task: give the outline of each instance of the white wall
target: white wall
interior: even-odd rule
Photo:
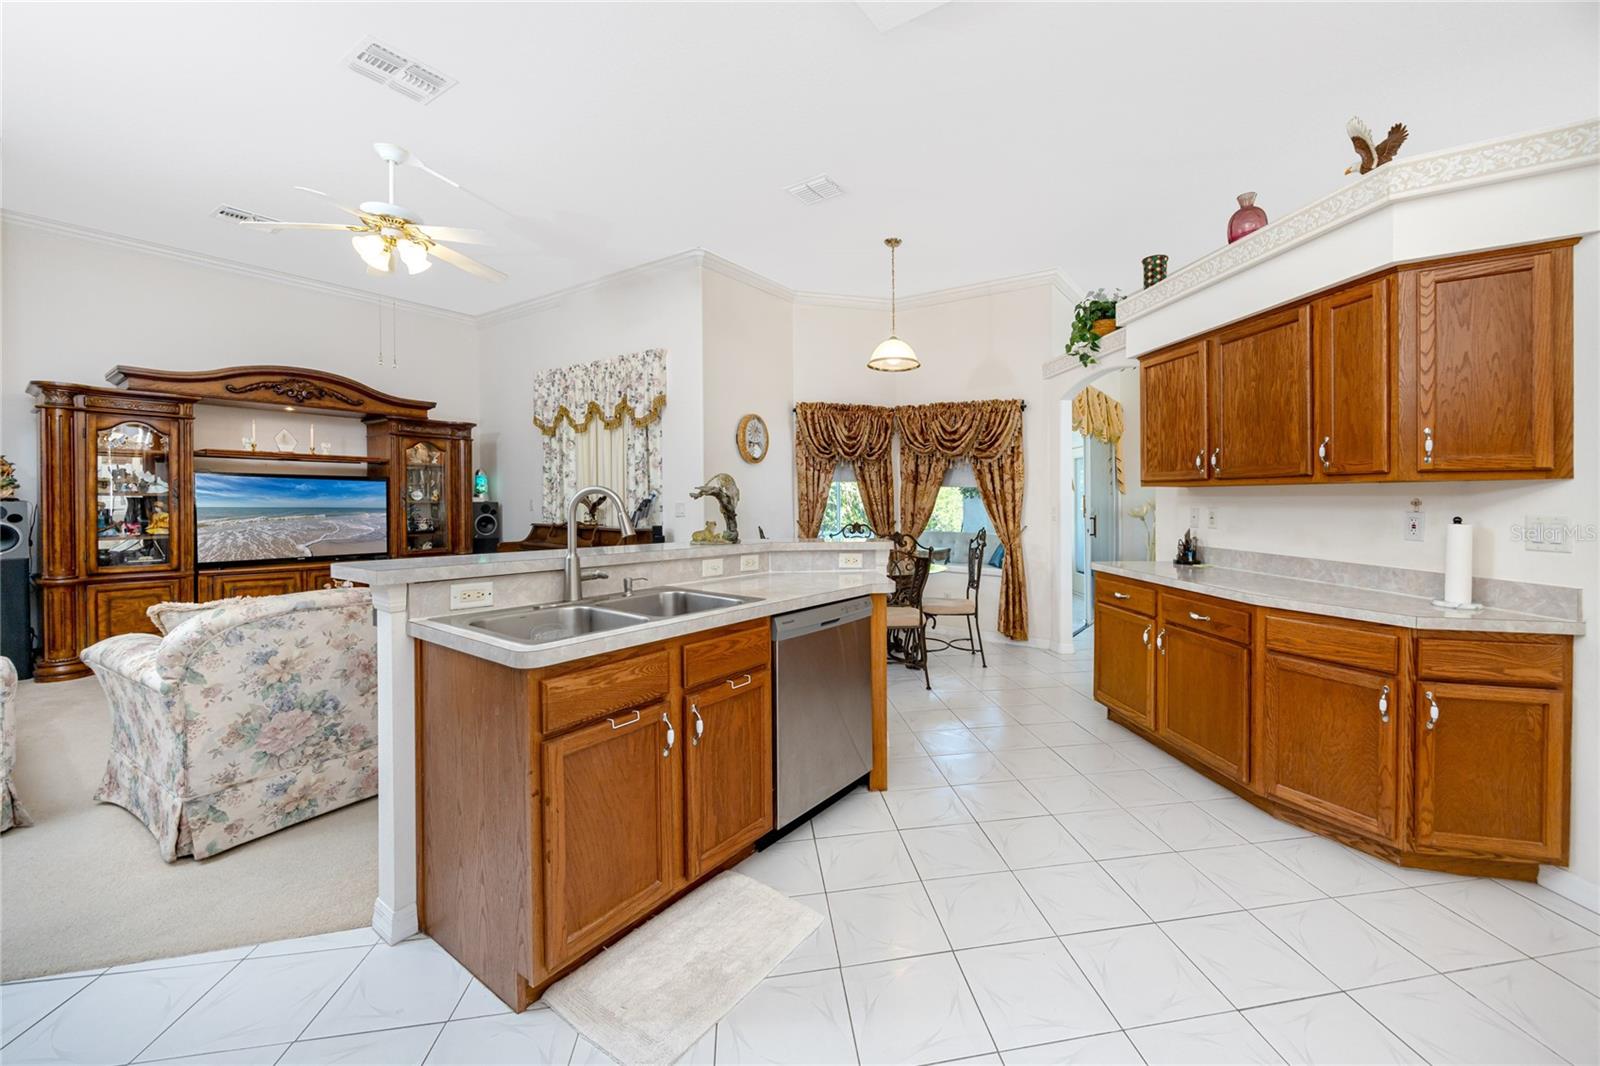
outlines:
[[[701,483],[704,462],[703,437],[701,270],[697,257],[684,255],[565,293],[509,317],[489,319],[481,330],[480,452],[490,479],[491,497],[502,501],[507,537],[521,538],[532,522],[541,520],[543,437],[532,423],[532,379],[537,371],[652,348],[666,349],[668,399],[663,414],[663,520],[669,539],[685,541],[704,522],[693,519],[703,508],[687,494]]]
[[[35,379],[101,385],[117,363],[176,370],[208,369],[241,364],[279,364],[310,367],[341,374],[395,395],[436,401],[435,418],[476,422],[479,413],[477,329],[470,319],[402,309],[391,312],[370,301],[179,260],[165,256],[10,222],[0,226],[4,320],[0,328],[0,450],[18,465],[22,498],[37,499],[37,423],[25,385]],[[356,420],[256,412],[257,432],[263,447],[279,428],[289,428],[304,446],[314,420],[319,438],[351,452],[364,448],[365,436]],[[247,433],[251,412],[206,404],[196,422],[197,440],[217,446],[237,447],[242,428]],[[381,314],[385,364],[378,366]]]
[[[794,469],[791,409],[795,401],[794,376],[794,304],[791,298],[736,278],[709,265],[702,272],[703,318],[704,476],[728,472],[740,486],[739,524],[742,540],[756,540],[759,526],[769,538],[780,539],[794,536]],[[760,463],[746,463],[738,451],[735,431],[742,416],[758,413],[768,426],[769,452]],[[722,523],[714,502],[706,500],[705,517]]]

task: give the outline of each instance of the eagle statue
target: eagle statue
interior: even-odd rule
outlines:
[[[1398,123],[1391,126],[1385,139],[1375,145],[1372,130],[1358,117],[1352,117],[1347,124],[1347,132],[1359,157],[1358,163],[1346,168],[1345,173],[1358,172],[1363,175],[1378,167],[1390,162],[1408,137],[1408,130],[1404,124]]]

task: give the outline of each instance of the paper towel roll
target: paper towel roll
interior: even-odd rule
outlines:
[[[1462,524],[1458,520],[1446,528],[1445,558],[1444,603],[1451,606],[1466,606],[1472,604],[1472,565],[1474,526],[1467,524]]]

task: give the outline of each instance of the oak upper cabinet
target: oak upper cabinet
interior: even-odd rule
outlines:
[[[1094,619],[1095,643],[1094,696],[1097,701],[1124,714],[1146,729],[1155,729],[1155,623],[1152,616],[1106,602],[1108,595],[1097,580],[1097,600]]]
[[[1257,317],[1219,333],[1212,343],[1208,369],[1211,421],[1208,461],[1211,478],[1238,479],[1311,477],[1312,472],[1312,367],[1310,307],[1303,305],[1285,311]]]
[[[1144,358],[1140,361],[1142,478],[1144,484],[1182,483],[1204,481],[1208,475],[1207,355],[1210,342],[1200,339]]]
[[[1426,680],[1418,681],[1415,694],[1416,780],[1415,838],[1418,850],[1566,864],[1567,858],[1568,777],[1567,756],[1570,729],[1565,690]]]
[[[607,717],[545,741],[542,748],[545,918],[544,964],[552,970],[590,950],[668,897],[681,882],[678,758],[674,749],[683,740],[666,703],[654,703]]]
[[[1316,458],[1321,478],[1387,474],[1391,467],[1391,383],[1393,371],[1389,339],[1388,278],[1365,281],[1319,298],[1312,307],[1312,332],[1315,343],[1315,418]]]
[[[1157,665],[1158,682],[1156,734],[1198,761],[1237,781],[1246,780],[1251,691],[1250,613],[1246,610],[1209,600],[1162,592],[1160,599]]]
[[[1256,763],[1263,793],[1281,803],[1323,817],[1332,824],[1382,841],[1395,841],[1398,827],[1398,773],[1403,697],[1400,673],[1400,635],[1383,629],[1268,612],[1264,619],[1266,634]]]
[[[771,680],[767,670],[756,670],[685,695],[688,712],[684,719],[685,827],[688,876],[692,879],[714,868],[754,843],[774,825]]]
[[[1459,474],[1570,477],[1572,473],[1572,286],[1570,246],[1471,257],[1400,271],[1402,367],[1412,383],[1414,431],[1412,456],[1418,476]]]

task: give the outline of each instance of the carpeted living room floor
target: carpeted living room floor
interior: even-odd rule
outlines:
[[[110,726],[102,690],[94,678],[44,685],[25,680],[18,686],[16,788],[34,824],[0,834],[0,978],[7,981],[366,926],[376,894],[377,804],[371,799],[264,837],[200,862],[185,857],[170,865],[161,860],[154,837],[135,817],[118,807],[92,801],[109,752]]]

